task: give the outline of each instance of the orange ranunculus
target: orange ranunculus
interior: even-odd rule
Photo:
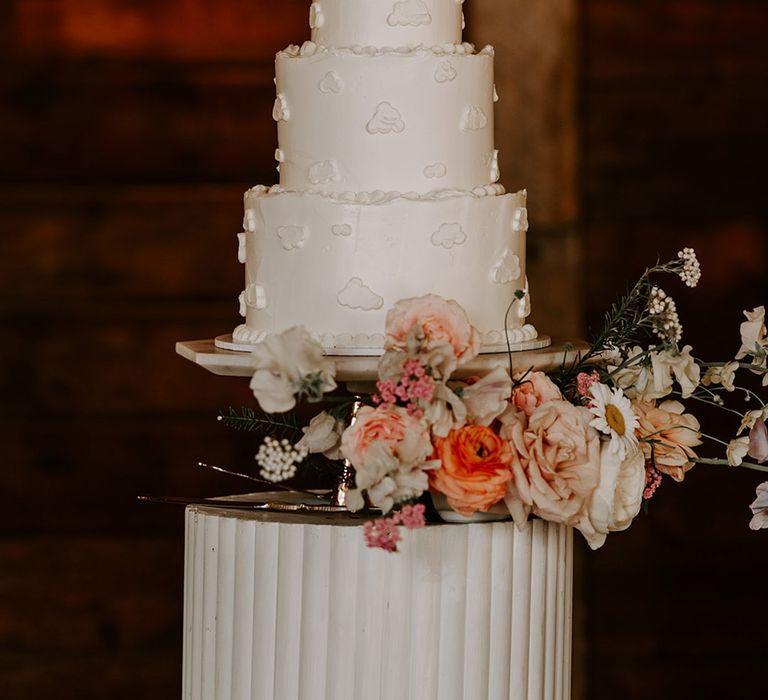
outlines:
[[[510,467],[512,452],[510,445],[487,426],[468,425],[456,430],[451,430],[447,437],[435,439],[436,456],[441,460],[441,466],[429,472],[430,487],[445,495],[452,509],[465,516],[470,516],[477,511],[485,512],[504,497],[507,483],[511,477]]]

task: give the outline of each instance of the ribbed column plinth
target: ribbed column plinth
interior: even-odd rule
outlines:
[[[537,520],[521,533],[510,523],[435,526],[406,533],[398,554],[366,549],[360,527],[265,520],[263,516],[191,506],[187,509],[183,696],[185,700],[404,700],[566,700],[570,694],[572,531]]]

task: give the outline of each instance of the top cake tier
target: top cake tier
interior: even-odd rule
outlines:
[[[320,45],[338,47],[361,46],[394,47],[414,47],[420,45],[457,44],[461,42],[463,23],[462,0],[354,0],[320,0],[312,3],[310,11],[310,26],[312,30],[312,41]]]

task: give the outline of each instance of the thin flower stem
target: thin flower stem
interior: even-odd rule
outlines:
[[[696,458],[691,460],[692,462],[701,464],[727,466],[734,466],[729,464],[727,460],[715,458]],[[763,472],[768,472],[768,465],[762,465],[749,462],[743,462],[737,466]]]
[[[736,362],[738,368],[748,369],[749,370],[761,374],[768,372],[768,367],[764,367],[755,364],[743,362]],[[706,368],[721,367],[732,362],[730,361],[724,363],[720,362],[703,362],[699,361],[700,366]]]
[[[736,415],[740,417],[744,417],[742,413],[734,409],[730,408],[711,400],[692,394],[689,398],[715,407],[719,409]],[[671,393],[679,394],[679,392],[673,392]]]

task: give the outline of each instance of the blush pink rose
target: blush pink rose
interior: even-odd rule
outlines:
[[[407,433],[423,436],[428,440],[425,432],[418,419],[401,408],[388,405],[383,405],[376,408],[368,406],[363,406],[358,410],[354,423],[343,432],[342,439],[342,451],[345,457],[357,468],[365,464],[367,452],[374,443],[382,443],[392,452],[396,452],[398,447],[403,441]]]
[[[430,487],[445,495],[452,509],[464,516],[470,516],[477,511],[485,512],[504,497],[511,474],[509,470],[512,454],[509,444],[488,427],[475,425],[468,425],[460,429],[450,431],[447,437],[435,439],[435,451],[441,466],[429,472]]]
[[[593,417],[588,409],[575,406],[564,400],[549,400],[538,407],[526,423],[519,413],[520,419],[508,422],[505,428],[509,432],[513,449],[512,470],[513,477],[508,486],[506,501],[516,523],[522,527],[531,511],[545,519],[570,525],[576,525],[600,479],[600,434],[589,425]]]
[[[426,428],[404,408],[391,405],[381,405],[376,408],[366,406],[359,409],[354,423],[344,431],[341,441],[342,452],[355,468],[356,487],[347,493],[347,505],[351,511],[360,510],[364,504],[363,491],[372,503],[387,513],[398,503],[419,497],[428,487],[427,470],[436,467],[438,462],[429,460],[433,450],[432,444]]]
[[[436,295],[430,294],[424,296],[398,301],[387,314],[386,323],[387,346],[391,349],[407,350],[408,335],[416,325],[421,327],[427,347],[444,343],[451,346],[458,362],[466,362],[477,355],[480,345],[480,337],[475,328],[471,325],[464,309],[454,300],[446,300]]]
[[[512,378],[517,382],[521,382],[513,387],[511,402],[517,411],[523,411],[529,418],[543,403],[562,399],[562,395],[559,389],[543,372],[536,371],[525,374],[517,374]]]

